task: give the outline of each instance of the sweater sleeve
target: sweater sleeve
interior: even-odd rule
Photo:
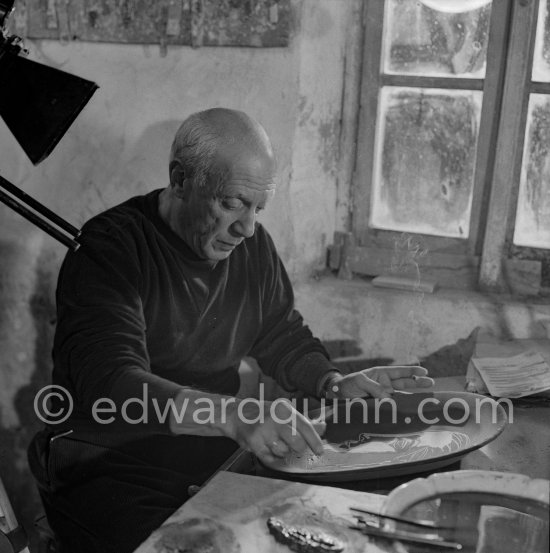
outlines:
[[[260,226],[258,230],[262,237],[260,241],[261,259],[259,266],[263,279],[262,302],[263,316],[261,329],[250,355],[255,358],[265,374],[273,378],[285,389],[289,391],[299,390],[311,396],[318,396],[318,385],[326,374],[335,370],[334,366],[330,363],[328,354],[318,339],[314,337],[299,312],[295,309],[293,289],[283,264],[268,233]]]
[[[146,346],[146,329],[140,292],[142,270],[137,248],[131,232],[126,233],[117,228],[84,230],[81,241],[82,245],[78,252],[68,252],[61,270],[57,290],[57,309],[58,317],[54,347],[54,381],[65,383],[74,396],[75,407],[81,417],[91,420],[93,403],[103,397],[113,401],[116,407],[116,422],[121,424],[120,413],[125,400],[147,398],[147,418],[136,424],[138,432],[169,433],[168,421],[151,414],[155,413],[153,399],[162,413],[169,399],[175,396],[182,387],[152,373]],[[137,421],[144,412],[136,400],[128,403],[126,411],[129,419]],[[102,420],[108,419],[108,415],[102,415]]]

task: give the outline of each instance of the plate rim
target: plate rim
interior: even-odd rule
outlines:
[[[395,488],[387,495],[381,510],[382,514],[394,516],[398,516],[418,502],[444,494],[465,492],[470,493],[476,492],[497,494],[506,497],[532,500],[550,506],[550,480],[542,478],[532,478],[523,474],[507,472],[469,469],[435,473],[427,477],[416,478]]]

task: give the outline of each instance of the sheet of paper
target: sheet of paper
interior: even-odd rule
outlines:
[[[491,395],[498,397],[508,397],[513,398],[521,397],[542,392],[550,389],[550,367],[541,354],[535,351],[527,351],[511,357],[489,358],[472,358],[472,362],[482,377]]]

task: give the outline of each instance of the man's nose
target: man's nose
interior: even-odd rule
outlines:
[[[247,212],[240,217],[236,222],[236,228],[239,234],[245,238],[249,238],[252,237],[255,231],[255,223],[256,215],[254,210],[247,210]]]

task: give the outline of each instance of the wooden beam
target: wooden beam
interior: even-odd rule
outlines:
[[[506,238],[513,210],[515,206],[513,189],[518,186],[520,176],[526,115],[527,110],[538,6],[538,0],[513,2],[511,34],[503,97],[501,124],[497,141],[495,167],[491,187],[489,208],[480,271],[479,284],[482,289],[493,291],[506,291],[507,287],[504,276],[504,260],[507,256],[507,247]]]
[[[531,93],[542,94],[550,94],[550,82],[532,82],[530,88]]]
[[[483,103],[477,145],[476,163],[474,177],[474,187],[470,217],[469,240],[469,252],[472,256],[481,254],[485,231],[486,215],[488,209],[490,186],[493,174],[495,159],[495,145],[497,141],[506,64],[506,57],[510,26],[510,18],[512,7],[512,0],[501,0],[492,4],[488,47],[487,49],[486,72],[483,91]]]
[[[385,2],[378,0],[365,0],[365,11],[364,54],[362,69],[362,83],[361,87],[356,170],[354,181],[353,212],[352,225],[354,236],[361,236],[367,231],[370,212],[372,176],[374,163],[374,150],[380,80],[380,69],[382,46],[384,10]]]
[[[363,60],[364,38],[364,25],[363,21],[365,6],[363,0],[353,0],[353,4],[349,9],[348,31],[346,38],[344,58],[344,69],[341,126],[341,130],[339,142],[339,163],[337,180],[336,223],[335,227],[337,231],[349,232],[351,228],[352,195],[353,177],[355,168],[357,149],[357,142],[361,81],[361,68]]]
[[[449,89],[458,90],[483,90],[484,79],[478,79],[455,77],[438,77],[419,75],[408,75],[404,74],[398,75],[390,75],[386,74],[381,77],[382,86],[387,86],[409,87],[422,88]]]

